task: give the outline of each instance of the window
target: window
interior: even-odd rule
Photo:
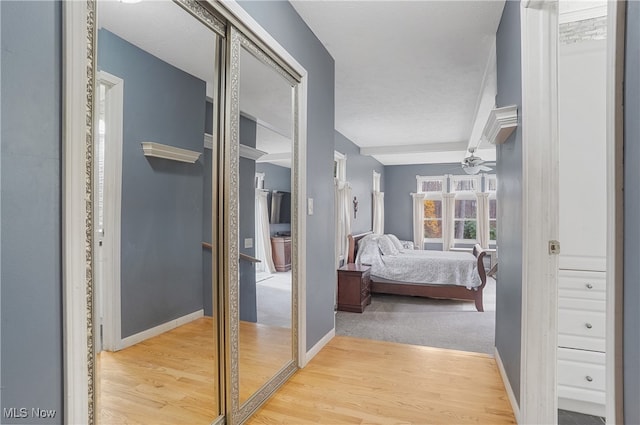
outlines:
[[[381,190],[381,174],[378,172],[374,170],[373,173],[373,192],[380,192]]]
[[[451,192],[455,193],[454,214],[454,242],[459,243],[472,243],[476,241],[477,235],[478,203],[476,193],[479,189],[479,179],[475,176],[471,177],[467,176],[451,176]]]
[[[342,181],[342,182],[346,181],[346,155],[341,153],[337,151],[334,151],[334,179],[338,181]]]
[[[265,173],[261,172],[256,172],[255,175],[255,187],[258,189],[264,189],[264,187]]]
[[[442,213],[442,207],[443,191],[446,187],[445,182],[445,176],[439,177],[433,177],[417,176],[417,191],[420,193],[425,193],[424,208],[424,236],[426,242],[437,243],[442,241],[443,218]]]
[[[434,243],[471,244],[478,242],[486,243],[491,246],[496,246],[497,228],[497,179],[495,175],[446,175],[444,176],[417,176],[417,193],[425,193],[423,222],[425,242]],[[489,240],[485,239],[488,235],[479,235],[478,230],[479,219],[488,224]],[[483,191],[489,195],[479,196]]]

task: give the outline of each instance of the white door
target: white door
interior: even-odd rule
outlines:
[[[96,352],[104,350],[114,351],[120,348],[121,331],[120,304],[120,229],[122,138],[123,96],[123,80],[103,72],[97,74],[96,107],[96,121],[94,140],[94,225],[95,285],[94,331]]]

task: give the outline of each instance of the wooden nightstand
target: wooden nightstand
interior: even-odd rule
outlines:
[[[367,305],[371,304],[370,285],[370,266],[366,265],[359,265],[351,263],[344,266],[338,269],[338,310],[345,311],[362,313]]]

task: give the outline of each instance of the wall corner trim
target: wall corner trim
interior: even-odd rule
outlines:
[[[322,349],[327,344],[335,337],[335,328],[333,328],[310,349],[306,354],[304,365],[300,365],[303,367],[317,355]]]
[[[490,143],[494,145],[504,143],[513,132],[518,124],[518,112],[516,104],[505,107],[492,109],[489,115],[483,131],[482,137]]]
[[[520,410],[511,385],[507,375],[497,347],[494,347],[495,351],[494,357],[502,380],[504,386],[516,420],[516,423],[520,424]]]
[[[179,148],[172,146],[154,142],[143,142],[141,143],[144,155],[147,156],[160,158],[182,162],[191,163],[195,163],[199,158],[201,154],[200,152]]]

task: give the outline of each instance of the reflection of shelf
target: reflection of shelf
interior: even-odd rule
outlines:
[[[243,144],[239,144],[239,156],[245,158],[252,160],[256,160],[267,154],[267,152],[262,151],[252,147]]]
[[[175,147],[154,142],[141,142],[143,150],[145,156],[149,156],[189,163],[195,163],[200,157],[201,153],[185,149]]]

